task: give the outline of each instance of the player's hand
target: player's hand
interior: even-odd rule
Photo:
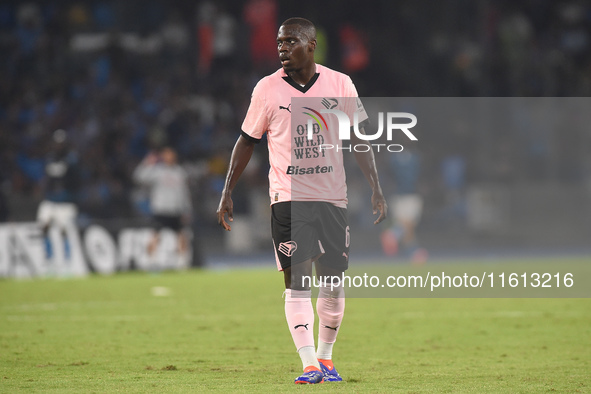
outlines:
[[[385,198],[383,195],[382,190],[378,188],[377,190],[374,190],[371,198],[373,213],[374,214],[380,213],[379,217],[374,221],[374,225],[379,223],[383,221],[383,220],[387,218],[387,214],[388,208]]]
[[[145,156],[144,163],[147,165],[152,165],[156,164],[159,160],[159,154],[156,152],[152,151]]]
[[[233,220],[233,202],[229,194],[223,193],[217,210],[217,214],[218,224],[228,231],[231,231],[231,227],[225,220],[225,215],[227,212],[229,221],[232,222]]]

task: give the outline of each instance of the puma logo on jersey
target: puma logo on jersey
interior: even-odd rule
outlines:
[[[281,106],[279,106],[279,110],[283,109],[289,111],[287,112],[291,113],[291,109],[290,108],[291,104],[290,103],[287,107]]]

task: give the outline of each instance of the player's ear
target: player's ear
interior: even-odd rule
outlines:
[[[316,39],[312,40],[309,41],[309,46],[308,46],[310,51],[313,52],[315,50],[317,43]]]

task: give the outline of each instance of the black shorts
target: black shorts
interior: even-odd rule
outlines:
[[[153,218],[154,226],[158,232],[164,228],[170,229],[177,233],[181,231],[183,227],[182,221],[180,215],[154,215]]]
[[[283,270],[291,266],[319,256],[321,264],[325,264],[329,267],[344,271],[348,268],[348,260],[350,239],[347,212],[346,208],[340,208],[326,202],[312,202],[280,202],[272,205],[271,228],[274,246],[279,269]]]

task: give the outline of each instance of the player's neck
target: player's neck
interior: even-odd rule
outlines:
[[[287,75],[295,82],[300,85],[305,86],[312,78],[316,73],[316,64],[312,63],[309,67],[306,67],[301,69],[288,72]]]

